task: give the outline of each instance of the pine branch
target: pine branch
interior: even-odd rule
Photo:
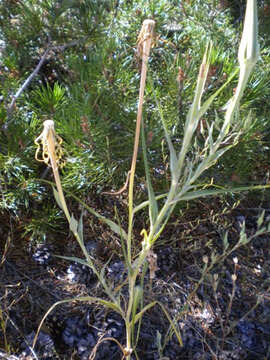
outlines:
[[[81,43],[87,39],[86,35],[85,37],[81,38],[82,39],[72,41],[69,43],[62,45],[60,45],[52,47],[52,50],[57,50],[62,51],[66,49],[67,48],[75,46]]]
[[[11,119],[15,106],[17,100],[25,89],[27,88],[35,76],[37,75],[45,61],[48,57],[50,50],[58,50],[63,51],[67,48],[78,45],[78,44],[82,42],[87,38],[85,37],[83,38],[63,45],[55,46],[51,46],[50,42],[47,47],[38,64],[34,70],[25,81],[13,97],[11,102],[9,106],[8,105],[7,113],[8,121],[2,126],[2,130],[7,133],[8,127],[12,122],[13,120]]]
[[[32,80],[38,73],[43,64],[46,59],[49,52],[51,48],[50,44],[49,44],[43,55],[40,60],[38,64],[34,70],[30,75],[25,81],[21,87],[13,97],[11,102],[9,106],[7,111],[8,115],[8,118],[10,118],[14,110],[16,101],[18,98],[22,93],[29,85]],[[6,131],[10,122],[10,121],[4,125]]]

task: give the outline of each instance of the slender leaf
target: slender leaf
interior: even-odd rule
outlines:
[[[78,225],[78,234],[80,239],[84,244],[83,228],[83,215],[84,209],[82,209]]]
[[[135,319],[134,323],[136,323],[143,315],[143,314],[157,304],[159,305],[167,318],[170,324],[173,329],[176,336],[179,342],[180,346],[183,346],[183,342],[180,334],[165,308],[161,303],[157,301],[154,301],[144,307],[135,317]]]
[[[98,303],[104,306],[109,308],[123,316],[123,313],[121,308],[119,305],[112,302],[95,297],[87,296],[83,297],[81,297],[62,300],[57,302],[50,307],[43,317],[38,327],[36,335],[33,341],[33,347],[35,346],[38,336],[44,322],[47,317],[55,307],[59,305],[76,301]]]
[[[166,140],[169,148],[170,154],[170,169],[172,176],[175,180],[176,181],[178,181],[178,172],[179,174],[178,167],[178,162],[176,153],[170,137],[169,134],[167,127],[167,125],[164,118],[162,108],[156,96],[155,95],[155,99],[157,106],[162,123],[165,134]]]
[[[150,223],[151,227],[152,227],[157,217],[158,213],[158,207],[157,203],[153,189],[151,179],[149,167],[147,157],[146,143],[145,138],[144,127],[143,118],[142,120],[142,143],[143,155],[145,171],[147,184],[149,203],[149,211]]]
[[[204,115],[211,105],[216,97],[221,93],[224,89],[233,79],[238,73],[239,72],[239,68],[237,68],[230,76],[226,82],[213,94],[205,101],[199,110],[198,116],[200,118]]]
[[[146,311],[147,311],[157,304],[157,301],[154,301],[144,307],[139,313],[137,313],[134,319],[134,324],[135,324],[139,321]]]
[[[111,254],[111,255],[108,260],[102,267],[101,272],[100,270],[100,275],[103,279],[104,278],[105,272],[106,269],[108,265],[111,261],[111,260],[114,255],[115,254]]]
[[[124,229],[117,224],[111,220],[101,215],[92,208],[86,204],[75,195],[69,192],[67,192],[69,195],[75,199],[84,206],[87,211],[88,211],[93,215],[94,215],[100,220],[104,223],[108,225],[113,232],[120,236],[122,236],[126,239],[127,239],[127,235]]]
[[[221,189],[215,189],[203,190],[193,191],[180,196],[181,197],[176,197],[174,201],[171,202],[174,203],[180,201],[185,201],[195,199],[200,197],[209,196],[215,196],[228,193],[235,193],[244,191],[257,190],[261,190],[266,188],[270,188],[270,187],[269,183],[268,185],[263,185],[245,186],[233,188]]]
[[[139,211],[146,207],[147,206],[149,206],[149,200],[148,200],[146,201],[145,201],[140,204],[133,209],[133,214],[134,214]],[[165,198],[168,196],[168,193],[164,193],[166,194],[161,194],[157,196],[156,195],[156,200],[164,199]]]
[[[178,158],[178,171],[181,172],[184,164],[185,159],[191,143],[191,140],[196,129],[200,118],[199,116],[199,112],[201,105],[201,100],[205,85],[209,68],[210,63],[210,59],[212,48],[212,44],[208,44],[206,49],[204,55],[197,80],[196,88],[193,102],[188,113],[185,125],[184,136],[181,149]]]
[[[128,268],[130,266],[128,260],[126,247],[126,243],[124,238],[121,233],[120,238],[122,251],[124,256],[125,262]],[[121,228],[120,224],[120,220],[117,210],[116,206],[115,209],[115,211],[117,222],[118,220],[119,228]]]
[[[226,231],[223,237],[223,242],[224,252],[228,249],[229,245],[228,238],[228,231]]]
[[[63,208],[61,200],[57,190],[56,190],[54,186],[52,186],[53,190],[53,192],[55,199],[57,203],[61,210],[62,209],[63,211]]]
[[[264,209],[258,218],[257,223],[257,227],[260,228],[264,220],[265,212],[265,211]]]
[[[65,191],[66,193],[72,197],[82,205],[83,205],[83,207],[93,215],[95,216],[104,223],[108,225],[114,233],[119,234],[117,235],[122,236],[126,239],[127,239],[127,235],[124,229],[114,222],[112,220],[108,219],[101,215],[92,208],[82,201],[82,200],[72,193],[68,191]],[[52,185],[54,185],[55,184],[51,182],[43,179],[37,179],[38,181],[46,183]]]
[[[175,334],[181,347],[183,346],[183,342],[180,334],[173,321],[170,317],[167,311],[163,305],[163,304],[158,301],[157,300],[157,304],[160,306],[168,320],[171,326],[172,327]]]
[[[74,257],[65,256],[59,255],[54,255],[55,257],[63,259],[74,262],[79,263],[82,265],[84,265],[90,267],[91,267],[87,261],[80,258]]]
[[[70,229],[72,232],[74,234],[78,233],[78,222],[74,217],[73,215],[72,215],[69,223]]]

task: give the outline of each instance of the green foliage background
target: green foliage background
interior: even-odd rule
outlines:
[[[0,44],[1,48],[0,77],[0,124],[2,128],[0,139],[0,186],[1,190],[0,211],[9,213],[16,218],[27,217],[24,227],[24,234],[36,237],[58,228],[56,222],[63,216],[55,205],[47,188],[38,178],[50,179],[50,174],[42,164],[36,162],[34,140],[41,132],[43,120],[53,118],[59,135],[63,138],[66,164],[62,171],[64,189],[71,191],[82,197],[121,187],[124,181],[131,162],[138,96],[140,73],[140,62],[136,55],[136,40],[144,19],[151,18],[156,21],[156,43],[149,62],[150,74],[175,144],[181,144],[186,113],[191,102],[199,67],[207,41],[211,39],[215,43],[207,90],[208,94],[214,92],[232,72],[237,64],[237,52],[245,4],[228,1],[200,0],[181,1],[175,0],[136,1],[110,0],[64,0],[60,1],[16,0],[3,0],[0,5]],[[263,1],[259,2],[261,57],[247,89],[241,108],[241,116],[245,117],[252,108],[254,125],[251,132],[245,135],[239,145],[231,150],[206,176],[205,182],[212,178],[220,185],[236,181],[244,184],[257,183],[266,179],[269,171],[269,121],[268,117],[270,89],[269,78],[270,70],[268,20],[269,9]],[[166,177],[159,175],[167,165],[167,154],[162,127],[149,82],[146,89],[144,116],[147,132],[150,160],[156,179],[156,186],[161,192],[166,186]],[[8,107],[13,96],[36,67],[49,44],[51,49],[40,71],[16,102],[16,107],[12,114],[8,114]],[[234,82],[223,93],[208,114],[208,118],[224,115],[222,108],[233,92]],[[143,182],[143,166],[140,153],[138,164],[138,183]],[[179,67],[183,73],[183,83],[179,84]],[[201,135],[198,130],[198,144]]]

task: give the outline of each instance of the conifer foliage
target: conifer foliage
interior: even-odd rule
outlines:
[[[202,2],[197,0],[180,2],[176,1],[66,0],[59,1],[47,0],[3,0],[0,5],[0,49],[1,53],[0,74],[0,138],[1,192],[0,209],[11,211],[17,215],[20,209],[26,209],[36,212],[34,218],[39,219],[39,208],[58,217],[58,211],[54,210],[46,192],[46,186],[36,179],[51,180],[44,166],[33,161],[33,140],[41,128],[44,120],[53,119],[64,143],[65,165],[62,170],[63,187],[67,190],[74,191],[83,195],[91,191],[95,193],[118,188],[124,183],[131,159],[141,64],[136,54],[136,41],[143,19],[152,18],[156,21],[156,38],[149,65],[149,81],[146,86],[144,119],[149,147],[148,153],[156,184],[162,192],[166,187],[167,182],[162,173],[167,167],[168,150],[165,143],[159,114],[153,101],[152,86],[154,86],[170,132],[175,143],[180,143],[183,134],[184,120],[191,102],[198,67],[207,41],[212,39],[214,46],[207,88],[209,94],[230,76],[237,61],[237,44],[243,6],[230,6],[230,1],[218,2],[214,7],[210,0]],[[231,150],[208,175],[221,183],[223,178],[245,180],[252,172],[252,165],[259,151],[263,163],[267,157],[267,150],[263,142],[268,133],[261,133],[267,125],[267,105],[266,100],[269,95],[269,48],[262,37],[262,57],[243,99],[242,111],[260,109],[254,122],[253,132],[245,135],[239,145],[240,151]],[[260,19],[262,24],[266,23],[267,6],[259,2]],[[208,116],[213,118],[223,110],[217,100]],[[143,176],[142,154],[140,150],[137,165],[138,177]],[[28,223],[26,231],[40,230],[41,223]],[[224,92],[224,97],[229,99],[236,83],[232,83]],[[249,155],[249,168],[243,167],[243,159]],[[201,136],[198,128],[198,145]]]

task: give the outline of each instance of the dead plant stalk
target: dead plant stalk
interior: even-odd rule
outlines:
[[[138,54],[142,59],[141,78],[140,83],[139,98],[137,115],[136,128],[132,161],[130,173],[129,186],[129,220],[128,243],[128,260],[131,265],[131,243],[133,216],[133,203],[134,181],[138,151],[139,140],[140,136],[140,131],[142,119],[143,104],[147,70],[147,66],[152,42],[155,23],[153,20],[145,20],[143,23],[142,28],[139,35],[137,43]]]

